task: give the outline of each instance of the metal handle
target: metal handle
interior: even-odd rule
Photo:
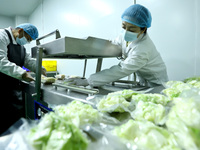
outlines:
[[[60,33],[58,29],[56,29],[56,30],[43,36],[36,39],[36,45],[40,45],[40,40],[41,40],[54,34],[56,34],[56,39],[61,38]]]

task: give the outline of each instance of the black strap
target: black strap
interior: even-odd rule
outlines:
[[[10,43],[14,44],[13,43],[13,42],[9,31],[5,29],[4,29],[6,32],[10,40]]]

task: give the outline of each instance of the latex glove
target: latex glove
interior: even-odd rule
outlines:
[[[72,85],[83,86],[88,86],[89,84],[87,80],[87,79],[74,78],[73,81],[72,80],[71,78],[71,82],[72,81],[70,84]]]

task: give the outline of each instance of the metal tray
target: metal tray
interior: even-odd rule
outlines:
[[[63,38],[59,38],[53,41],[33,47],[31,50],[32,54],[32,57],[36,57],[38,47],[39,48],[40,47],[44,48],[43,56],[41,57],[45,58],[49,58],[47,57],[54,58],[52,57],[59,58],[76,58],[81,59],[96,58],[115,57],[120,57],[122,54],[121,46],[113,45],[110,41],[93,37],[89,37],[86,39],[82,39],[70,37],[65,37]]]

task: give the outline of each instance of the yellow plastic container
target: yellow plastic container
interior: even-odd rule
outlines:
[[[42,62],[42,66],[45,67],[48,72],[51,71],[57,71],[57,61],[49,60],[43,60]]]

